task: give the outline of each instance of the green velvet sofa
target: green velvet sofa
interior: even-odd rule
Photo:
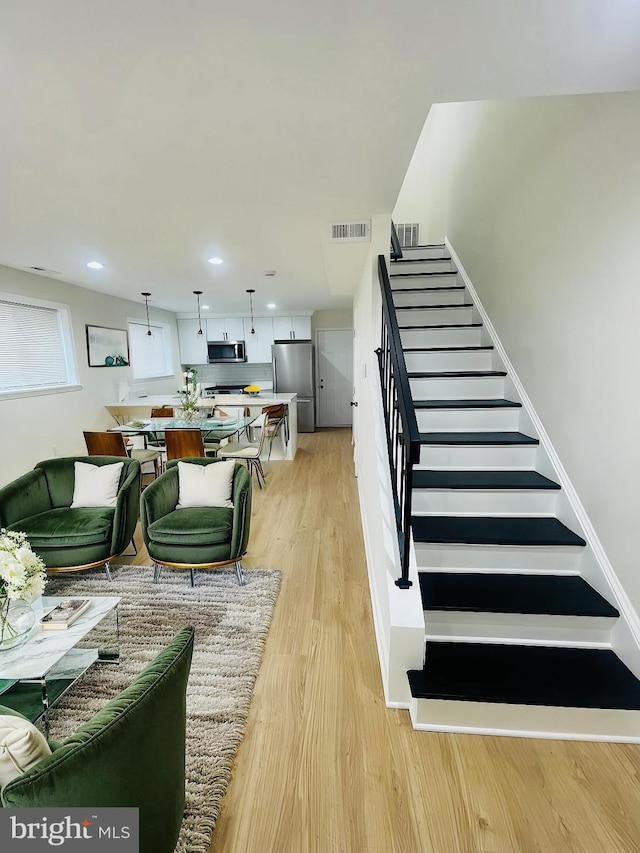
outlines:
[[[64,742],[52,745],[53,752],[28,771],[6,784],[1,793],[2,806],[11,808],[82,807],[135,807],[139,809],[140,853],[173,853],[183,819],[185,790],[186,691],[193,650],[194,629],[190,627],[181,630],[134,681]],[[0,707],[0,713],[16,713]]]
[[[131,541],[138,520],[141,483],[140,463],[132,459],[108,456],[84,456],[49,459],[38,463],[34,469],[0,489],[0,527],[24,532],[34,552],[42,558],[49,572],[77,571],[103,565],[109,574],[109,560],[121,554]],[[71,508],[74,490],[76,460],[98,466],[124,462],[118,489],[116,507],[87,507]]]
[[[242,558],[246,552],[250,529],[252,492],[250,475],[245,466],[237,462],[234,468],[231,500],[234,507],[196,507],[177,509],[179,494],[178,461],[184,461],[192,464],[205,465],[218,464],[221,460],[209,458],[191,458],[184,460],[170,460],[164,473],[145,488],[141,496],[140,519],[144,543],[155,566],[155,581],[159,577],[159,566],[190,570],[192,586],[194,581],[193,575],[194,569],[209,569],[234,564],[239,584],[243,583]]]

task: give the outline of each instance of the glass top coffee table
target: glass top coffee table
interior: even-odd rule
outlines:
[[[14,649],[0,651],[0,704],[18,711],[33,722],[41,720],[47,725],[47,711],[95,662],[116,662],[119,658],[119,634],[118,613],[119,597],[72,596],[90,599],[91,605],[70,627],[60,630],[43,631],[39,620],[57,605],[71,598],[44,596],[33,603],[36,620],[26,642]]]

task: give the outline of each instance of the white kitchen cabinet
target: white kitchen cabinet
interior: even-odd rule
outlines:
[[[203,327],[203,334],[198,336],[199,322],[197,319],[182,319],[177,321],[180,356],[181,365],[201,365],[207,363],[207,337]]]
[[[272,318],[254,318],[253,325],[256,334],[251,334],[252,323],[251,318],[244,318],[244,337],[246,349],[247,363],[271,363],[271,346],[274,339]]]
[[[207,340],[212,341],[239,341],[244,339],[243,318],[218,318],[216,319],[207,319],[206,323],[207,331]]]
[[[298,339],[311,340],[311,318],[308,316],[294,316],[292,317],[273,317],[273,326],[274,340],[283,340]]]

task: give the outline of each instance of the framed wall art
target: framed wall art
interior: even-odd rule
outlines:
[[[86,330],[88,361],[89,367],[116,367],[129,365],[129,356],[128,335],[126,330],[86,324]]]

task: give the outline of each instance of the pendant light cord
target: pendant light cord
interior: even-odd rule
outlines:
[[[253,309],[252,296],[256,289],[247,289],[247,293],[249,294],[250,302],[251,326],[251,334],[255,334],[254,324]]]
[[[201,319],[200,301],[200,297],[203,291],[192,291],[197,297],[197,309],[198,313],[199,329],[197,333],[198,335],[202,335],[203,333]]]
[[[142,292],[142,294],[145,299],[146,312],[147,326],[147,335],[152,337],[152,333],[150,327],[149,312],[148,299],[151,294],[150,292]]]

